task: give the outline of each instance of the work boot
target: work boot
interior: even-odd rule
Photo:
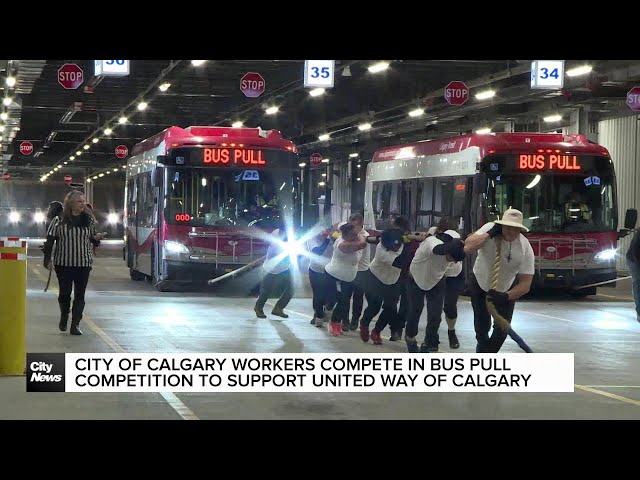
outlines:
[[[390,337],[389,336],[389,341],[398,341],[402,339],[402,330],[398,331],[400,332],[393,332],[392,330]]]
[[[341,324],[341,326],[343,333],[351,330],[350,324],[348,320],[344,320]]]
[[[70,309],[70,305],[69,303],[65,303],[59,302],[61,314],[60,317],[59,325],[59,329],[62,331],[66,331]]]
[[[359,326],[359,319],[355,317],[354,316],[351,320],[350,326],[350,330],[354,331],[358,330]]]
[[[420,349],[415,338],[416,337],[409,337],[405,335],[405,341],[407,345],[408,352],[413,353],[419,353]]]
[[[456,334],[455,329],[453,330],[448,330],[449,344],[451,349],[456,349],[460,347],[460,345]]]
[[[69,314],[68,312],[64,313],[61,313],[60,317],[59,326],[60,331],[66,331],[67,327],[68,320]]]
[[[80,318],[72,318],[71,326],[70,329],[69,333],[72,335],[81,335],[84,333],[80,330],[79,326]]]
[[[256,305],[255,307],[254,305],[254,310],[258,318],[266,318],[266,315],[261,307],[259,307]]]
[[[275,306],[271,313],[273,315],[278,316],[283,318],[287,318],[289,317],[288,314],[284,313],[283,309]]]

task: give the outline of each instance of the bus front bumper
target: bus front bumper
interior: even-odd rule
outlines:
[[[603,269],[576,270],[574,271],[562,269],[541,269],[534,275],[533,286],[541,288],[550,288],[569,289],[606,281],[613,280],[618,276],[615,268],[601,268]],[[612,282],[600,286],[604,287],[615,287],[616,282]]]

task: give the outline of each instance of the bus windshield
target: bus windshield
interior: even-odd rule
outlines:
[[[294,179],[290,171],[284,168],[255,170],[225,167],[226,168],[169,168],[167,172],[167,223],[193,226],[240,227],[275,228],[279,220],[286,215],[292,215],[293,200],[295,196]]]
[[[567,175],[544,173],[540,174],[509,173],[490,177],[488,189],[488,218],[495,219],[502,215],[507,208],[515,208],[523,212],[524,224],[533,233],[541,233],[602,232],[615,230],[617,226],[617,214],[614,202],[614,192],[615,178],[612,174],[603,176],[586,174]]]

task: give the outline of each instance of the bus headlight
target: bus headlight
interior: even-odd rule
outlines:
[[[114,213],[110,213],[109,215],[108,213],[108,221],[110,224],[114,224],[118,223],[118,215]]]
[[[595,255],[595,260],[597,261],[606,262],[604,261],[609,261],[615,258],[617,251],[617,249],[607,249],[602,251]]]
[[[34,215],[34,222],[37,223],[41,223],[45,221],[45,217],[43,213],[41,212],[36,212]]]
[[[189,249],[185,246],[180,243],[172,241],[165,241],[164,243],[164,247],[167,253],[174,254],[180,254],[182,253],[187,254],[189,253]]]
[[[11,211],[9,217],[10,221],[14,223],[19,222],[20,220],[20,215],[19,213],[15,211]]]

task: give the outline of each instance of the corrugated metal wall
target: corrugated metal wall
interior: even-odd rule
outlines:
[[[331,206],[332,221],[334,224],[342,221],[346,221],[351,213],[351,189],[350,162],[334,165],[334,170],[338,175],[333,174],[332,207]]]
[[[639,139],[640,131],[640,116],[633,115],[626,117],[605,120],[598,123],[598,143],[608,149],[615,166],[617,178],[618,207],[619,213],[619,228],[624,227],[624,216],[627,209],[632,208],[640,209],[640,143]],[[626,271],[628,270],[624,257],[632,237],[631,234],[619,242],[619,251],[622,255],[618,256],[617,265],[618,270]]]

